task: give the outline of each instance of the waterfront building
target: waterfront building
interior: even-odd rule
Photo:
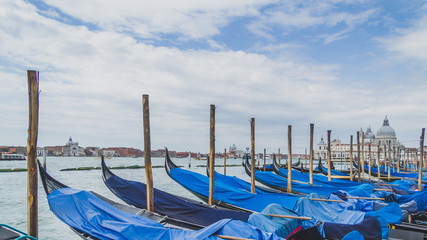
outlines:
[[[62,155],[65,156],[86,156],[85,152],[83,147],[78,146],[78,142],[73,142],[71,136],[65,146],[62,147]]]
[[[405,148],[397,139],[394,129],[390,125],[386,115],[382,126],[378,130],[376,136],[369,125],[365,133],[362,128],[359,132],[359,141],[361,142],[359,151],[361,156],[365,161],[369,161],[369,144],[371,149],[371,159],[378,164],[377,160],[384,161],[385,157],[385,149],[387,152],[387,158],[388,156],[388,150],[390,146],[392,158],[394,152],[398,153]],[[331,140],[331,161],[347,161],[350,157],[350,144],[343,144],[339,139]],[[314,149],[314,154],[313,156],[314,160],[327,160],[328,156],[328,150],[327,145],[322,136],[321,141],[317,144],[317,148]],[[357,142],[357,135],[353,140],[353,159],[357,160],[358,153]],[[380,151],[379,158],[378,155],[378,147]]]

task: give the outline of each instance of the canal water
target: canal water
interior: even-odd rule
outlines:
[[[47,170],[50,175],[61,182],[71,187],[84,190],[93,191],[117,202],[124,203],[108,190],[103,181],[101,170],[67,171],[60,171],[61,169],[83,167],[100,167],[100,160],[93,157],[47,157]],[[0,223],[7,224],[25,232],[27,231],[27,172],[0,172]],[[39,239],[43,240],[48,239],[80,239],[70,228],[59,220],[49,209],[45,193],[39,178],[38,190],[39,218]],[[193,195],[170,178],[167,174],[164,168],[153,168],[154,187],[173,194],[196,199]],[[145,182],[145,169],[141,168],[137,169],[113,169],[112,171],[117,175],[123,178],[136,181]],[[186,169],[203,174],[205,174],[205,168],[200,165],[206,165],[206,161],[191,159],[191,168],[189,168],[190,159],[186,158],[173,158],[174,163]],[[107,166],[111,167],[140,165],[144,165],[144,158],[113,158],[111,159],[106,159]],[[227,159],[227,165],[239,165],[234,167],[227,167],[227,175],[236,176],[250,182],[250,178],[245,173],[241,165],[242,159]],[[0,169],[26,168],[26,161],[0,161]],[[164,158],[152,158],[152,166],[164,166]],[[216,159],[216,165],[223,165],[224,159]],[[217,167],[216,171],[223,174],[223,167]],[[272,163],[267,160],[267,164]]]

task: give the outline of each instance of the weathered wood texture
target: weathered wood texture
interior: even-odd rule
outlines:
[[[142,99],[143,109],[143,117],[144,139],[144,155],[145,165],[146,179],[147,201],[147,210],[154,213],[154,204],[153,181],[152,169],[151,156],[151,147],[150,126],[149,103],[149,95],[143,95],[143,101]]]
[[[27,175],[28,179],[27,192],[27,230],[28,234],[36,238],[38,237],[38,194],[37,189],[38,185],[37,170],[37,151],[38,125],[39,103],[39,74],[37,71],[29,70],[28,72],[27,70],[28,80],[29,108],[29,121],[27,145]]]

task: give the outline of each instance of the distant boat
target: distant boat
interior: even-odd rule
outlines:
[[[112,157],[110,156],[104,156],[105,159],[112,159]],[[101,159],[101,156],[97,156],[99,157],[96,157],[96,159]]]
[[[194,159],[197,160],[206,160],[204,161],[208,160],[208,157],[207,156],[201,156]]]
[[[0,160],[26,160],[26,157],[24,155],[20,154],[14,154],[9,152],[5,152],[4,154],[3,152],[0,158]]]

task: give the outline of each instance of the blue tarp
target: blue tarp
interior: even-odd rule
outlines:
[[[391,176],[401,177],[408,178],[418,179],[418,173],[410,172],[412,173],[404,172],[397,172],[397,169],[393,171],[393,169],[389,169],[391,170],[390,173]],[[381,166],[380,168],[380,172],[384,174],[388,174],[387,168],[386,170],[384,166]],[[378,174],[378,168],[371,167],[371,172]],[[423,180],[427,180],[427,175],[426,173],[422,173],[422,178]],[[369,169],[369,167],[368,166],[364,166],[367,172]]]
[[[358,211],[351,211],[329,205],[324,202],[313,201],[306,198],[295,197],[283,194],[271,193],[272,194],[261,193],[255,194],[231,188],[224,183],[215,181],[215,191],[214,196],[216,200],[220,200],[239,207],[256,211],[261,211],[272,203],[276,203],[303,216],[309,216],[314,218],[311,224],[311,226],[317,221],[326,222],[338,222],[346,224],[352,224],[359,223],[363,220],[365,213]],[[209,180],[206,176],[178,168],[173,168],[170,172],[172,178],[189,190],[198,194],[206,197],[208,196]],[[311,195],[310,198],[319,198],[319,195]],[[306,227],[310,226],[310,224],[306,225],[302,224]]]
[[[326,185],[324,184],[314,183],[314,185],[305,184],[292,181],[292,190],[301,193],[309,194],[310,193],[316,193],[323,196],[328,196],[338,190],[343,190],[349,193],[354,196],[367,197],[373,192],[374,188],[371,184],[363,184],[358,186],[352,187],[346,187],[341,185],[340,187]],[[255,176],[256,180],[268,185],[285,188],[287,187],[287,179],[271,172],[267,172],[255,171]],[[301,178],[296,180],[301,181]],[[292,177],[294,180],[294,173]]]
[[[331,175],[342,176],[349,176],[349,174],[344,173],[340,171],[333,169],[331,169]],[[322,166],[322,173],[327,175],[328,173],[328,168]],[[316,167],[315,170],[318,170],[318,167]]]
[[[253,194],[247,191],[238,190],[220,182],[215,182],[215,189],[214,196],[216,200],[223,201],[236,206],[254,211],[261,212],[269,203],[276,203],[282,205],[288,209],[292,209],[299,198],[285,194],[276,194],[271,193],[259,194]],[[209,178],[200,174],[189,171],[179,168],[175,168],[170,171],[170,173],[173,179],[190,191],[206,197],[206,199],[209,195]]]
[[[91,193],[84,191],[71,188],[62,188],[56,190],[47,196],[51,211],[62,221],[72,227],[100,239],[118,239],[122,240],[141,239],[165,240],[174,239],[221,239],[212,235],[217,234],[247,238],[277,240],[282,239],[272,234],[265,233],[249,224],[234,220],[224,219],[198,231],[192,231],[176,229],[169,229],[154,221],[140,216],[120,211],[116,208],[98,198]]]
[[[329,182],[327,177],[323,175],[313,174],[313,184],[318,185],[336,187],[341,187],[345,186],[346,188],[353,187],[357,187],[364,184],[366,183],[360,183],[353,181],[346,180],[340,179],[336,179],[332,178]],[[305,173],[302,173],[296,170],[292,170],[292,179],[304,182],[309,182],[309,174]],[[288,177],[288,171],[284,169],[280,169],[279,174],[280,172],[280,175],[286,178]],[[340,189],[348,192],[348,189]]]
[[[301,225],[298,219],[285,218],[271,217],[264,214],[286,215],[289,216],[299,216],[292,211],[288,210],[277,204],[270,204],[261,212],[266,214],[257,213],[254,213],[249,217],[248,222],[252,225],[256,226],[260,229],[266,232],[270,232],[274,233],[279,236],[286,237]]]
[[[251,213],[236,211],[214,209],[204,204],[190,203],[182,199],[175,196],[154,188],[153,190],[154,198],[154,208],[156,212],[177,219],[189,222],[193,222],[202,226],[206,226],[225,218],[240,220],[246,222],[250,214]],[[146,185],[139,182],[125,180],[117,176],[113,176],[106,181],[107,186],[121,199],[127,203],[142,209],[146,209]]]

